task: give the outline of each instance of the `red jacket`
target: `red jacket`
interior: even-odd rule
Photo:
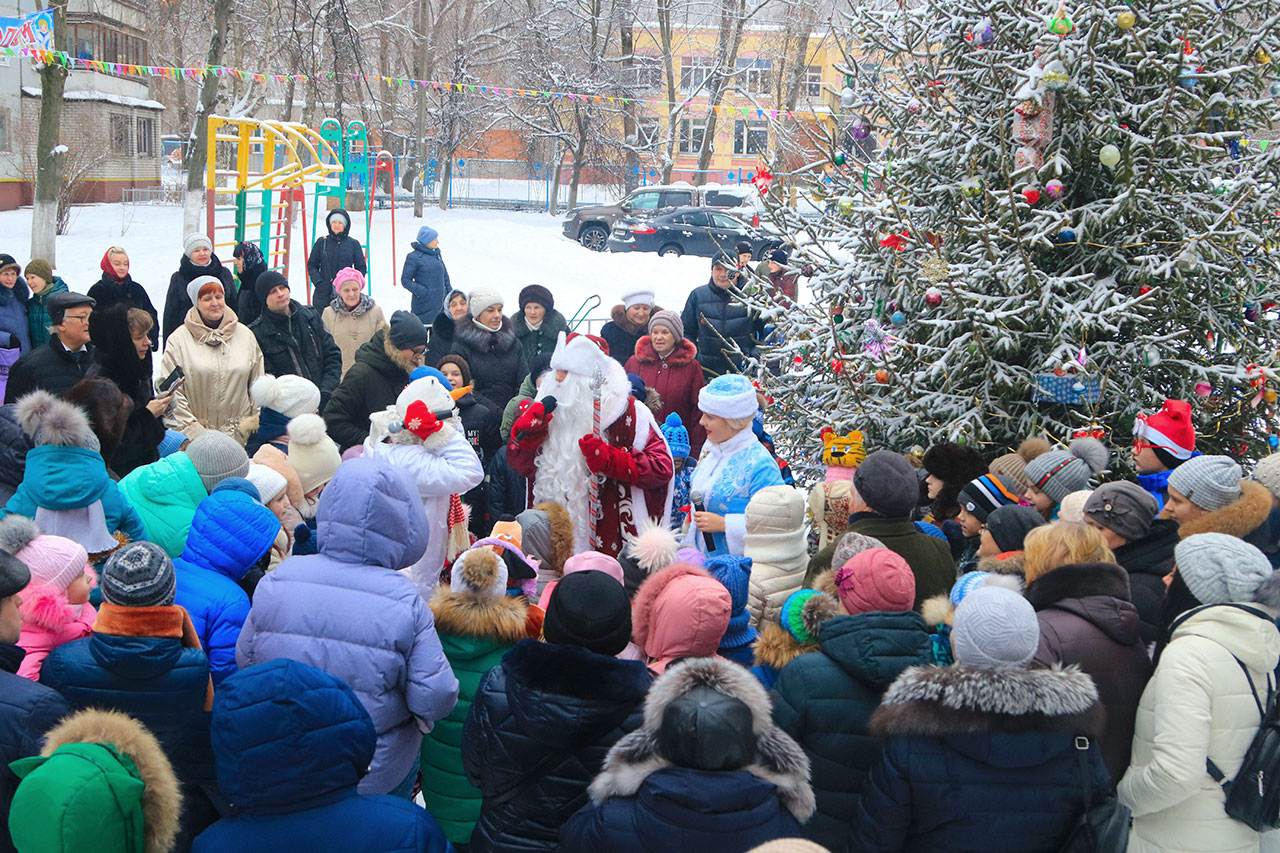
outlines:
[[[634,355],[625,363],[625,371],[641,376],[647,388],[655,389],[662,401],[662,407],[656,418],[660,424],[670,412],[677,412],[689,433],[691,446],[691,456],[696,459],[705,440],[705,431],[699,422],[698,394],[704,383],[703,371],[696,358],[698,350],[692,341],[682,338],[666,360],[658,356],[649,336],[645,335],[638,339]]]

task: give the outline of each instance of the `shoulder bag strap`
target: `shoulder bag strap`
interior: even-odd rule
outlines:
[[[1268,674],[1267,681],[1268,688],[1267,703],[1264,707],[1247,666],[1238,657],[1231,655],[1245,676],[1260,716],[1260,725],[1266,722],[1267,710],[1271,707],[1274,700],[1274,689],[1270,674]],[[1220,787],[1228,784],[1225,775],[1212,759],[1206,756],[1206,768],[1208,773]],[[1256,614],[1260,612],[1241,605],[1239,609],[1244,609]]]
[[[1090,739],[1085,736],[1075,736],[1075,748],[1077,753],[1081,784],[1084,796],[1084,812],[1087,813],[1092,807],[1093,784],[1088,759],[1088,753],[1090,746]]]

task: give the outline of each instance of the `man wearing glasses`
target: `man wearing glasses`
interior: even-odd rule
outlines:
[[[95,369],[94,349],[90,339],[89,320],[96,300],[82,294],[65,292],[55,294],[49,298],[46,307],[51,323],[51,336],[46,346],[36,348],[22,356],[10,370],[5,396],[5,403],[12,403],[34,390],[41,389],[60,396]]]

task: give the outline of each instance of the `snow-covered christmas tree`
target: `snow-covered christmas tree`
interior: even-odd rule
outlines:
[[[863,428],[872,444],[902,449],[947,437],[1002,449],[1037,431],[1061,440],[1096,423],[1115,429],[1111,442],[1124,446],[1137,409],[1158,407],[1166,396],[1193,399],[1203,449],[1242,456],[1265,453],[1275,419],[1274,367],[1280,335],[1277,212],[1280,208],[1280,143],[1268,144],[1268,130],[1280,124],[1280,84],[1270,54],[1280,55],[1280,0],[1080,1],[1065,5],[975,0],[851,4],[845,110],[827,162],[811,172],[827,203],[820,223],[788,220],[803,260],[815,264],[810,303],[771,315],[783,340],[772,359],[782,373],[767,383],[786,423]],[[821,444],[809,428],[789,452]]]

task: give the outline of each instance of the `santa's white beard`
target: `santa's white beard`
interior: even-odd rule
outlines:
[[[574,524],[575,553],[590,548],[590,518],[588,510],[588,481],[591,476],[578,443],[583,436],[592,432],[593,418],[593,399],[588,378],[569,374],[563,383],[557,381],[554,373],[547,373],[539,384],[536,399],[540,400],[549,395],[556,398],[557,405],[548,428],[548,434],[535,460],[536,473],[533,493],[535,502],[551,501],[563,505]]]

